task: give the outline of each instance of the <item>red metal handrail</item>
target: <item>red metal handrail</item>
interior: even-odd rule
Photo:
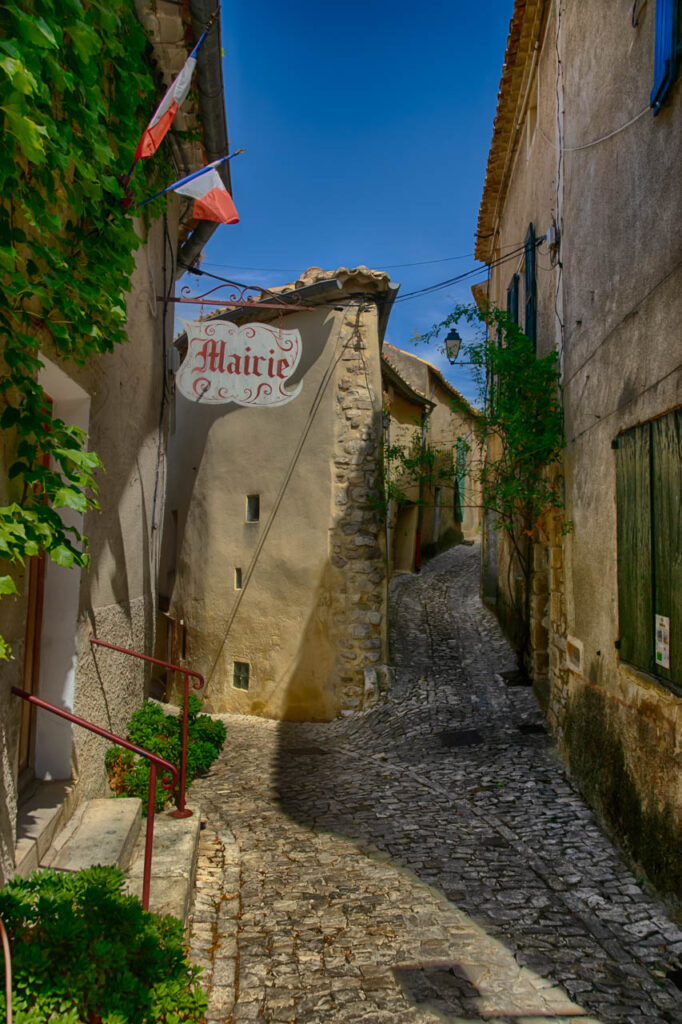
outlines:
[[[177,810],[170,815],[177,818],[190,817],[193,813],[185,804],[187,751],[188,735],[188,715],[189,677],[194,678],[193,689],[198,690],[202,689],[205,684],[204,677],[199,673],[185,667],[176,665],[136,651],[104,641],[94,637],[90,637],[90,644],[106,648],[182,673],[184,677],[184,700],[180,775],[180,784]]]
[[[0,918],[0,933],[3,949],[5,969],[6,1018],[7,1024],[12,1024],[13,1017],[12,1010],[12,985],[11,962],[11,957],[8,936],[2,920]]]
[[[165,771],[160,781],[164,789],[171,790],[178,782],[178,768],[163,758],[127,740],[68,711],[16,687],[12,687],[12,693],[41,709],[49,711],[106,739],[110,742],[132,751],[150,762],[150,777],[148,790],[147,819],[143,873],[143,882],[142,903],[145,910],[149,910],[149,902],[156,791],[156,776],[157,766]]]

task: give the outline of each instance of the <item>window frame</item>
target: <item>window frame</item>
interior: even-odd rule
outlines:
[[[682,537],[676,514],[678,492],[682,483],[682,406],[665,414],[620,432],[611,444],[616,451],[616,477],[618,638],[616,644],[621,662],[647,674],[673,692],[682,694],[682,638],[680,634],[680,585],[675,579],[675,565],[679,566]],[[669,620],[669,668],[658,663],[656,644],[656,622],[661,614]]]
[[[649,103],[655,116],[660,112],[665,101],[668,97],[678,76],[682,57],[682,0],[656,0],[655,19],[654,68],[654,80]]]
[[[244,692],[249,690],[250,686],[250,663],[242,661],[233,660],[233,675],[232,684],[233,688]],[[242,676],[245,676],[245,685],[241,685],[243,681]]]

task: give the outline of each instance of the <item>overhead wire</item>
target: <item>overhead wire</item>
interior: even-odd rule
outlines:
[[[445,288],[483,273],[488,273],[492,269],[506,262],[519,256],[525,249],[525,243],[492,261],[470,269],[459,275],[401,295],[396,298],[395,303],[403,302],[423,295],[432,294]],[[263,292],[280,298],[290,293],[272,292],[262,285],[250,285],[240,282],[197,268],[189,268],[187,272],[197,276],[204,276],[238,288],[257,288]],[[338,299],[327,302],[318,303],[315,305],[340,305]],[[541,236],[536,241],[537,246],[545,240],[545,236]]]
[[[526,249],[524,244],[496,259],[469,270],[459,275],[420,289],[416,289],[400,296],[394,301],[398,303],[420,296],[434,293],[482,273],[488,272],[492,269],[516,257]],[[536,246],[544,240],[544,235],[536,240]]]

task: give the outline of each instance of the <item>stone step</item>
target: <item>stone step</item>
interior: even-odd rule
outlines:
[[[17,839],[15,849],[15,872],[24,877],[37,869],[43,860],[56,837],[67,824],[77,802],[76,783],[64,781],[39,781],[20,803],[17,815]]]
[[[161,915],[172,915],[187,923],[190,908],[195,877],[200,825],[200,808],[192,804],[193,816],[182,819],[171,818],[169,811],[155,817],[150,894],[150,910]],[[145,824],[144,822],[133,856],[126,888],[128,892],[141,898],[145,839]]]
[[[41,862],[41,866],[67,871],[76,871],[96,865],[113,866],[126,870],[130,864],[140,831],[141,821],[141,801],[137,798],[88,800],[59,834]]]

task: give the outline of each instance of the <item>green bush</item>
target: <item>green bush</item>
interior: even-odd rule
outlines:
[[[182,716],[167,715],[159,705],[148,701],[133,714],[128,724],[127,734],[130,741],[164,758],[179,767],[181,758],[182,732]],[[223,723],[200,713],[201,700],[190,693],[188,707],[187,788],[197,776],[206,774],[222,748],[226,737],[226,729]],[[111,787],[117,795],[139,797],[143,802],[143,813],[145,813],[150,770],[149,762],[119,747],[112,747],[106,752],[105,763]],[[157,775],[156,811],[162,810],[172,794],[161,786]]]
[[[0,891],[0,915],[9,934],[12,954],[14,1024],[157,1024],[204,1023],[206,1002],[198,980],[200,969],[189,964],[183,945],[183,926],[179,920],[145,912],[137,898],[123,894],[123,873],[115,867],[93,867],[76,873],[60,873],[50,870],[36,872],[26,879],[16,878]],[[0,1019],[5,1020],[4,985],[0,998]]]

